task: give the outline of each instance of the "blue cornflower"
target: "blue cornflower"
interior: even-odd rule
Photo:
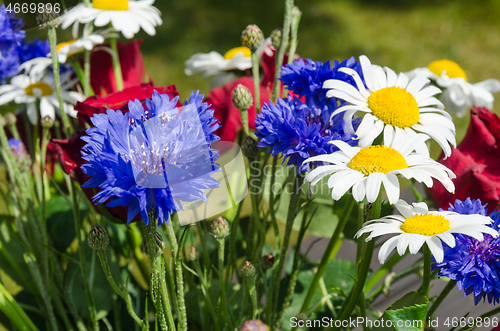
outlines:
[[[221,169],[214,161],[218,158],[218,151],[210,148],[210,144],[220,138],[213,133],[219,126],[217,120],[213,118],[213,112],[203,100],[203,96],[194,91],[181,109],[176,107],[178,97],[170,100],[167,94],[159,94],[155,90],[151,99],[147,99],[144,106],[137,100],[128,102],[129,113],[108,109],[106,114],[95,114],[91,120],[94,126],[85,132],[89,135],[81,138],[87,143],[82,150],[83,158],[89,162],[81,167],[83,171],[92,178],[81,187],[97,187],[101,189],[92,199],[99,204],[108,201],[107,207],[128,206],[128,224],[139,212],[146,225],[150,222],[148,214],[151,210],[159,225],[168,220],[171,213],[183,209],[181,203],[201,200],[208,202],[204,190],[219,187],[219,182],[210,176]]]
[[[334,140],[341,140],[352,146],[356,145],[355,135],[346,133],[344,129],[344,123],[343,116],[335,116],[330,120],[331,115],[335,109],[334,104],[330,103],[321,109],[305,104],[298,99],[289,96],[286,100],[278,99],[276,106],[270,101],[263,106],[255,121],[257,131],[256,135],[261,139],[257,147],[270,147],[270,152],[273,156],[281,153],[284,157],[284,162],[297,167],[297,171],[310,171],[309,164],[302,164],[304,160],[316,155],[331,153],[338,150],[337,146],[327,143]],[[355,120],[353,125],[357,127],[359,120]]]
[[[326,97],[327,90],[323,90],[323,84],[326,80],[333,79],[337,79],[342,80],[354,86],[355,82],[351,76],[339,71],[340,68],[350,68],[356,70],[362,77],[362,72],[360,64],[356,60],[352,57],[341,62],[334,60],[333,68],[330,61],[323,63],[319,61],[314,61],[310,59],[305,60],[301,59],[295,61],[282,67],[280,80],[286,85],[288,90],[306,98],[306,103],[310,105],[315,104],[319,107],[330,101]]]
[[[22,63],[38,57],[46,57],[50,52],[50,45],[48,40],[42,41],[35,37],[35,40],[31,42],[22,41],[18,49],[18,52],[21,62]]]
[[[21,29],[24,25],[24,22],[20,19],[13,16],[14,13],[8,14],[4,4],[0,8],[0,47],[3,47],[5,43],[18,43],[25,38],[25,31]]]
[[[458,289],[464,291],[464,296],[474,293],[474,300],[476,305],[482,300],[486,300],[490,303],[500,303],[500,237],[494,238],[488,234],[484,234],[484,240],[480,241],[471,237],[459,234],[455,234],[456,246],[452,249],[444,243],[444,259],[442,263],[434,264],[432,268],[439,268],[439,277],[445,276],[453,280],[456,280]],[[451,211],[466,215],[472,214],[487,215],[486,205],[482,205],[480,200],[472,200],[468,198],[464,201],[456,200],[454,205],[450,205],[449,211]],[[489,215],[492,220],[490,227],[498,231],[500,223],[500,216],[497,210]]]

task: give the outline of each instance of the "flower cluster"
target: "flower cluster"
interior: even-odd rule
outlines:
[[[177,107],[177,97],[170,99],[167,94],[160,94],[155,91],[152,98],[145,100],[145,108],[139,100],[130,101],[128,105],[129,112],[125,113],[108,109],[106,114],[95,114],[91,120],[94,126],[86,131],[88,135],[82,138],[87,144],[83,148],[83,158],[89,162],[82,166],[83,173],[93,177],[81,187],[98,187],[102,189],[94,197],[94,201],[101,203],[108,201],[107,207],[128,206],[128,223],[139,213],[147,225],[149,221],[149,213],[152,209],[159,224],[163,224],[172,212],[182,210],[182,202],[201,200],[206,202],[205,189],[219,187],[219,182],[210,176],[220,168],[214,161],[218,158],[218,152],[210,147],[211,143],[219,139],[213,132],[218,128],[211,109],[202,100],[204,96],[194,92],[181,108]]]

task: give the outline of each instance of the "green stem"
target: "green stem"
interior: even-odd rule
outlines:
[[[275,311],[276,311],[278,303],[278,296],[283,267],[284,267],[293,226],[294,220],[296,216],[296,212],[299,205],[301,193],[301,189],[304,177],[298,174],[296,176],[292,194],[289,205],[287,216],[284,236],[282,246],[280,251],[278,263],[275,263],[272,276],[268,290],[268,297],[270,301],[266,306],[270,308],[267,312],[266,317],[269,324],[273,325]]]
[[[250,134],[248,120],[248,111],[245,109],[240,109],[240,114],[242,122],[243,129],[246,136],[249,136]]]
[[[431,265],[432,261],[431,260],[431,253],[429,248],[426,243],[423,247],[424,260],[423,275],[422,294],[427,298],[428,298],[430,287],[430,283]]]
[[[252,319],[257,319],[258,306],[257,303],[257,294],[255,284],[255,279],[253,278],[246,278],[249,294],[251,299],[252,307]]]
[[[298,40],[297,35],[298,37],[298,29],[302,13],[301,12],[298,7],[294,6],[292,9],[291,28],[291,36],[289,53],[288,60],[288,64],[290,64],[294,61]]]
[[[279,228],[276,217],[275,208],[275,198],[273,190],[274,185],[276,177],[276,170],[278,155],[273,157],[272,170],[270,185],[269,200],[270,215],[275,236],[275,248],[276,246],[275,255],[275,259],[279,259],[280,236]]]
[[[381,278],[387,275],[387,274],[402,258],[403,257],[398,254],[393,254],[383,265],[375,274],[373,274],[366,284],[365,287],[364,291],[365,295],[369,293],[372,288],[376,285]]]
[[[204,299],[208,307],[210,313],[215,322],[215,326],[217,331],[219,328],[219,319],[215,311],[214,306],[208,285],[206,279],[203,274],[200,267],[199,260],[195,260],[197,261],[194,261],[194,266],[199,279],[200,279],[203,296]]]
[[[118,50],[116,37],[111,37],[110,40],[110,45],[113,52],[112,60],[116,83],[116,87],[118,91],[122,91],[124,87],[123,84],[123,80]]]
[[[226,297],[226,286],[224,274],[224,254],[225,238],[220,238],[222,239],[217,239],[218,245],[218,262],[220,285],[221,295],[220,299],[221,309],[220,313],[223,318],[226,322],[230,330],[234,330],[234,327],[230,319],[227,308]]]
[[[292,11],[294,0],[285,0],[285,4],[284,21],[282,37],[279,49],[276,56],[275,69],[275,74],[273,86],[272,101],[275,102],[279,95],[280,87],[279,78],[284,55],[289,42],[289,36],[291,28]]]
[[[456,281],[454,280],[450,280],[442,291],[438,297],[434,302],[430,308],[427,313],[427,317],[430,318],[436,311],[439,306],[455,286],[456,285]]]
[[[84,58],[83,87],[86,98],[87,97],[94,95],[94,91],[93,90],[90,83],[90,52],[91,51],[85,50],[84,54]]]
[[[67,115],[64,110],[64,104],[62,96],[61,85],[60,81],[59,66],[58,55],[56,47],[57,47],[57,37],[55,28],[48,28],[48,38],[51,50],[52,63],[53,67],[54,82],[58,99],[59,105],[60,114],[63,124],[65,133],[67,137],[71,137],[73,135],[74,131]]]
[[[173,223],[174,215],[172,215],[170,223],[166,225],[166,233],[172,249],[173,261],[175,273],[176,285],[176,296],[179,313],[178,319],[180,320],[180,330],[182,331],[187,330],[187,319],[185,303],[184,294],[184,283],[182,269],[182,264],[181,257],[177,240],[173,227]]]
[[[97,250],[97,254],[99,258],[102,268],[107,279],[113,289],[118,295],[124,299],[127,307],[127,311],[137,324],[143,328],[148,327],[145,321],[139,318],[133,308],[131,298],[128,292],[124,289],[119,288],[115,281],[114,277],[112,275],[107,256],[106,250]]]
[[[75,227],[78,243],[79,261],[82,279],[85,292],[89,307],[90,317],[92,324],[93,330],[99,330],[99,323],[97,318],[97,314],[92,293],[89,284],[87,271],[86,266],[86,260],[84,254],[84,247],[83,249],[84,242],[82,239],[82,227],[79,210],[79,206],[78,199],[76,191],[76,186],[75,181],[71,181],[71,191],[73,215]]]
[[[326,269],[327,263],[331,260],[333,252],[337,242],[338,241],[349,218],[353,207],[354,207],[355,202],[354,198],[350,195],[348,195],[346,204],[343,211],[336,228],[330,240],[320,263],[318,269],[308,290],[308,292],[300,310],[301,314],[306,312],[316,292],[318,284],[324,273]]]
[[[254,102],[256,111],[256,115],[260,113],[260,90],[259,85],[260,87],[259,66],[259,60],[257,50],[253,50],[251,54],[252,66],[252,72],[254,83]]]

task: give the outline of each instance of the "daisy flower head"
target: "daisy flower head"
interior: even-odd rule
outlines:
[[[17,104],[22,104],[26,105],[26,109],[29,120],[34,125],[38,122],[38,118],[43,118],[47,116],[53,120],[55,120],[56,111],[59,112],[59,103],[55,86],[54,78],[52,73],[47,73],[42,77],[38,77],[21,74],[16,76],[11,79],[10,84],[0,86],[0,105],[13,101]],[[76,81],[70,79],[72,71],[61,72],[60,77],[64,110],[69,116],[76,117],[77,113],[74,109],[73,105],[77,102],[85,99],[83,95],[70,89],[75,85]]]
[[[482,300],[488,300],[489,303],[500,303],[500,237],[487,234],[484,235],[484,239],[480,240],[460,234],[455,234],[456,245],[453,248],[445,244],[443,247],[444,251],[444,260],[440,263],[433,264],[434,269],[439,269],[438,277],[445,276],[457,282],[457,288],[464,291],[464,295],[473,294],[476,306]],[[472,200],[468,198],[464,201],[456,200],[454,205],[450,204],[448,211],[455,212],[464,215],[487,215],[486,205],[482,205],[480,200]],[[498,211],[495,211],[488,216],[493,220],[489,227],[496,232],[499,232],[500,218]]]
[[[363,147],[370,146],[383,130],[399,131],[408,134],[415,132],[425,133],[438,143],[447,157],[452,153],[449,144],[456,147],[455,132],[455,127],[449,114],[443,110],[445,106],[433,96],[442,91],[438,88],[429,84],[429,79],[422,77],[416,77],[410,80],[406,74],[402,73],[398,75],[390,68],[373,65],[366,56],[359,56],[364,80],[364,85],[359,73],[346,67],[339,70],[350,75],[356,82],[356,87],[337,79],[325,81],[323,88],[328,89],[326,96],[336,98],[350,103],[339,108],[334,114],[343,113],[345,120],[349,122],[357,111],[366,113],[356,133],[359,139],[359,145]]]
[[[79,4],[66,13],[61,18],[61,26],[64,30],[71,25],[77,23],[87,23],[93,21],[94,25],[98,27],[106,26],[110,23],[115,31],[121,32],[127,39],[132,39],[141,28],[148,34],[152,36],[156,34],[155,27],[162,24],[161,13],[157,8],[153,6],[154,0],[93,0],[88,8],[83,2]]]
[[[444,90],[441,99],[447,111],[454,113],[459,117],[463,117],[469,108],[473,106],[485,107],[491,110],[493,107],[494,98],[493,93],[500,92],[500,81],[496,79],[489,79],[473,84],[467,81],[467,76],[464,70],[455,62],[447,59],[432,61],[427,67],[417,68],[407,73],[409,77],[422,77],[429,78]]]
[[[219,187],[219,182],[210,176],[221,169],[214,161],[218,158],[218,151],[210,148],[210,143],[220,139],[213,133],[218,127],[217,120],[213,118],[213,112],[203,100],[203,95],[193,92],[182,108],[176,106],[178,97],[170,99],[167,94],[160,94],[155,91],[151,99],[146,99],[145,106],[138,100],[130,101],[128,105],[129,112],[108,109],[105,114],[96,114],[91,119],[94,126],[86,130],[87,136],[81,138],[87,143],[82,150],[82,158],[89,162],[81,167],[83,172],[92,178],[81,187],[101,189],[92,199],[98,204],[107,202],[106,206],[111,207],[123,206],[128,208],[127,220],[129,224],[139,212],[143,221],[148,225],[150,211],[158,221],[158,225],[168,222],[171,212],[183,210],[183,203],[195,201],[208,201],[204,190]]]
[[[385,262],[392,251],[396,248],[399,255],[404,255],[408,247],[411,254],[416,254],[425,242],[437,263],[443,262],[444,258],[443,242],[451,248],[456,246],[454,234],[459,234],[481,241],[485,238],[485,234],[497,238],[499,233],[489,226],[493,219],[483,215],[464,215],[451,211],[429,211],[426,203],[422,202],[409,205],[404,200],[400,200],[394,205],[401,215],[392,215],[368,222],[354,235],[357,239],[364,234],[369,233],[365,241],[369,241],[376,237],[388,234],[397,234],[382,245],[379,251],[378,257],[381,264]]]
[[[348,145],[356,145],[355,136],[344,131],[344,122],[342,116],[330,117],[336,108],[333,103],[322,109],[316,108],[305,104],[298,99],[290,96],[286,99],[279,98],[275,106],[271,101],[264,104],[256,118],[255,125],[257,130],[256,135],[261,139],[257,147],[265,148],[269,147],[273,156],[280,154],[284,157],[283,163],[297,167],[297,172],[310,170],[310,164],[303,161],[313,156],[330,153],[338,150],[338,146],[328,143],[336,140],[344,142]],[[353,124],[357,127],[357,121]]]
[[[427,155],[423,155],[414,151],[417,146],[421,146],[429,137],[424,134],[406,135],[401,132],[386,131],[384,135],[384,145],[375,145],[367,147],[351,146],[341,141],[331,141],[330,143],[338,147],[339,151],[325,155],[320,155],[309,158],[304,162],[321,162],[330,164],[316,167],[306,176],[305,180],[311,182],[311,186],[316,184],[323,178],[329,175],[328,185],[332,190],[332,199],[339,200],[351,187],[354,199],[360,203],[366,198],[371,203],[375,202],[383,184],[386,193],[390,204],[394,204],[399,200],[400,190],[398,175],[408,179],[414,179],[419,182],[423,182],[427,187],[433,187],[433,178],[437,179],[450,192],[454,192],[455,188],[451,179],[456,177],[452,171],[432,159]]]

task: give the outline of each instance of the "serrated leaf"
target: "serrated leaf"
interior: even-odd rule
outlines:
[[[393,303],[384,313],[382,318],[391,320],[393,328],[378,328],[373,330],[386,330],[409,331],[423,330],[425,325],[425,320],[428,308],[428,301],[419,291],[414,291],[408,293],[400,299]]]

